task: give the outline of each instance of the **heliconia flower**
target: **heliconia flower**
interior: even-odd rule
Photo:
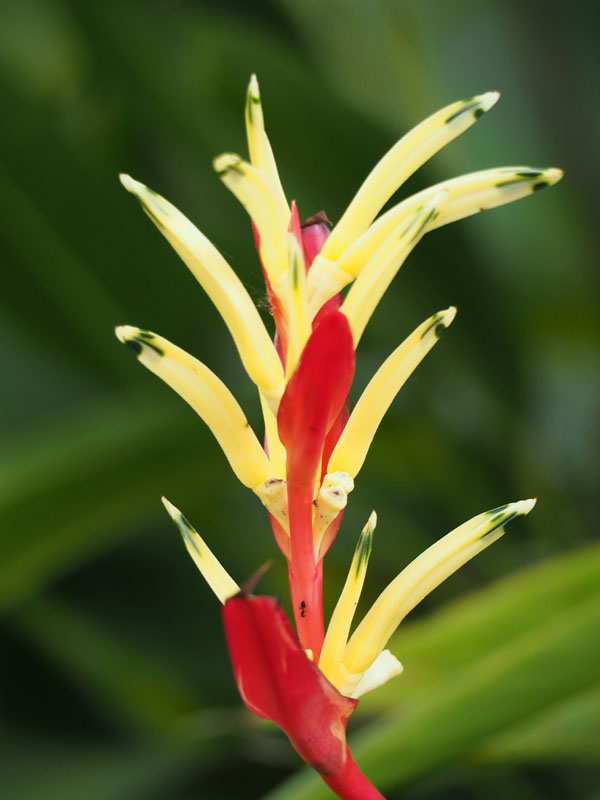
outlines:
[[[452,322],[457,310],[452,307],[430,316],[387,357],[350,413],[347,400],[354,372],[355,351],[371,315],[402,264],[425,233],[450,222],[526,196],[561,179],[561,170],[503,167],[465,175],[424,190],[376,216],[404,181],[437,151],[469,127],[498,101],[495,91],[446,106],[405,135],[374,168],[332,231],[322,211],[300,224],[296,203],[288,204],[265,129],[258,84],[253,75],[248,89],[245,115],[250,161],[228,152],[214,160],[215,171],[249,212],[276,330],[272,338],[239,278],[212,244],[170,203],[128,175],[120,178],[200,282],[228,326],[247,373],[258,389],[264,420],[264,445],[260,442],[231,392],[207,366],[157,334],[129,326],[117,327],[117,335],[145,365],[183,397],[211,429],[239,480],[257,495],[267,510],[276,543],[287,560],[296,633],[274,598],[254,596],[250,585],[238,586],[183,515],[164,498],[165,507],[178,526],[191,557],[223,605],[223,619],[235,677],[242,699],[251,711],[280,725],[298,752],[341,798],[382,798],[356,766],[346,743],[346,723],[360,696],[402,672],[402,665],[385,647],[401,620],[436,586],[502,535],[509,521],[532,510],[536,500],[519,501],[476,516],[440,539],[398,574],[350,634],[371,551],[376,515],[373,511],[360,536],[344,588],[325,631],[322,602],[323,559],[338,531],[346,503],[380,422],[404,383]]]

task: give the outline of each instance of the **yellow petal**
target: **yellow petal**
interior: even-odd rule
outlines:
[[[361,271],[344,300],[341,311],[347,316],[356,348],[363,332],[380,300],[409,254],[432,224],[440,213],[448,196],[448,192],[439,192],[429,202],[425,203],[398,233],[394,231],[379,247]]]
[[[256,308],[244,286],[226,261],[210,241],[180,212],[166,200],[142,184],[126,175],[120,175],[121,181],[126,189],[138,198],[143,208],[176,251],[205,290],[228,326],[248,375],[256,385],[268,392],[280,392],[283,384],[283,370],[273,344]]]
[[[260,236],[260,255],[273,289],[276,295],[280,277],[285,274],[288,267],[288,254],[287,233],[289,222],[289,214],[284,215],[274,190],[264,173],[234,154],[226,153],[214,159],[213,165],[223,182],[244,206],[256,226]]]
[[[237,477],[246,486],[254,488],[271,475],[271,467],[268,459],[237,401],[219,378],[201,362],[160,336],[131,326],[121,326],[116,329],[117,337],[135,353],[139,361],[170,386],[195,410],[208,426],[219,443]]]
[[[290,210],[281,183],[270,143],[265,131],[263,113],[258,83],[256,76],[252,74],[247,92],[245,112],[246,130],[251,164],[264,173],[273,190],[275,200],[280,209],[282,217],[289,218]]]
[[[503,535],[505,525],[517,516],[530,513],[535,504],[535,499],[516,502],[481,514],[465,523],[434,544],[418,557],[395,578],[381,594],[355,631],[347,645],[343,660],[345,670],[354,674],[366,671],[381,652],[401,621],[421,600],[461,566]]]
[[[177,526],[182,536],[188,552],[210,587],[223,604],[229,598],[239,593],[240,589],[210,550],[206,544],[182,513],[163,496],[162,501],[167,511]]]
[[[482,95],[453,103],[430,116],[404,136],[379,162],[364,182],[323,247],[323,257],[334,261],[367,229],[386,202],[404,182],[412,174],[433,155],[472,125],[482,114],[493,106],[499,97],[498,92],[488,92]]]
[[[420,325],[386,360],[372,378],[355,406],[345,427],[330,457],[327,468],[328,472],[345,471],[355,478],[363,464],[372,441],[381,421],[400,389],[421,361],[437,342],[443,331],[452,323],[457,310],[452,307],[434,315]]]
[[[259,394],[265,427],[265,434],[268,451],[268,457],[271,465],[272,473],[272,477],[281,478],[285,478],[286,472],[286,451],[280,440],[278,430],[276,416],[268,401],[262,393]]]
[[[306,290],[306,275],[303,255],[295,235],[288,233],[289,261],[287,296],[287,318],[289,338],[289,344],[286,356],[286,376],[288,380],[294,371],[311,332]]]
[[[375,221],[366,233],[343,255],[342,266],[347,272],[361,267],[394,230],[406,224],[422,205],[429,202],[442,191],[448,192],[448,196],[438,216],[429,223],[428,231],[488,209],[512,202],[559,181],[564,173],[556,168],[538,169],[517,166],[496,168],[468,174],[434,185],[408,198],[392,208]],[[320,276],[315,275],[313,280],[318,281]],[[322,269],[328,266],[326,261]],[[314,265],[309,274],[313,272]]]
[[[335,608],[328,626],[319,662],[319,670],[336,686],[338,674],[351,625],[363,586],[372,547],[373,533],[377,523],[377,516],[373,510],[360,535],[347,578],[343,589]]]

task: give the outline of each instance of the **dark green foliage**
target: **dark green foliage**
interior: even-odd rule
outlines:
[[[497,107],[411,179],[399,196],[474,169],[526,163],[563,167],[567,176],[552,190],[435,231],[418,244],[378,309],[358,348],[355,396],[397,344],[434,311],[456,303],[459,318],[407,384],[385,419],[352,494],[338,539],[326,559],[326,610],[331,611],[347,573],[357,537],[373,507],[380,518],[357,622],[370,601],[412,558],[457,524],[500,503],[537,495],[537,509],[425,601],[398,633],[393,648],[406,674],[363,701],[350,731],[359,763],[390,798],[449,800],[454,797],[593,800],[598,779],[598,553],[589,544],[596,537],[599,445],[597,150],[600,109],[595,97],[598,54],[592,3],[474,2],[272,0],[263,4],[129,0],[25,0],[1,3],[0,88],[5,119],[0,129],[2,396],[0,473],[0,570],[3,793],[12,800],[236,800],[263,796],[300,766],[287,741],[246,714],[231,679],[217,602],[191,561],[159,500],[162,493],[182,510],[240,584],[276,552],[262,506],[236,480],[206,428],[173,392],[124,353],[112,330],[127,322],[154,330],[206,362],[230,387],[257,428],[258,404],[222,322],[183,264],[117,181],[126,171],[173,202],[222,250],[259,304],[265,292],[247,215],[213,172],[211,160],[222,151],[245,152],[243,117],[247,80],[257,72],[267,125],[286,192],[304,219],[323,207],[335,223],[374,162],[410,127],[451,101],[496,88],[503,92]],[[279,556],[260,584],[289,608],[285,568]],[[320,785],[301,778],[294,798],[326,798]],[[152,345],[144,331],[132,345]]]

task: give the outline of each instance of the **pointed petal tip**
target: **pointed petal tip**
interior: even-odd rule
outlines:
[[[479,102],[481,108],[485,111],[490,110],[496,103],[500,97],[500,91],[489,91],[480,95],[476,98]]]
[[[453,322],[456,316],[457,312],[457,308],[454,306],[450,306],[449,308],[440,313],[443,315],[441,320],[447,328]]]
[[[234,153],[223,153],[213,159],[213,169],[220,175],[224,174],[241,163],[242,159],[240,156]]]
[[[529,514],[536,504],[538,498],[532,498],[524,500],[516,501],[490,511],[488,515],[492,520],[492,522],[496,522],[498,526],[502,526],[508,523],[516,517]]]
[[[543,173],[546,178],[549,182],[549,185],[553,185],[562,179],[564,175],[563,169],[551,167],[553,168],[547,168]]]
[[[139,328],[133,326],[127,325],[122,325],[115,328],[115,334],[120,342],[125,343],[129,340],[137,335]]]
[[[175,506],[171,504],[165,496],[161,496],[161,500],[167,512],[171,518],[175,521],[177,517],[181,517],[181,512]]]
[[[249,96],[256,100],[260,100],[259,86],[256,74],[252,73],[249,81],[248,88],[248,92]]]
[[[377,512],[373,509],[368,519],[364,529],[366,533],[371,533],[375,530],[377,523]]]
[[[134,179],[129,175],[124,173],[119,173],[119,179],[124,188],[130,193],[137,194],[142,187],[144,185]]]
[[[467,120],[471,120],[466,124],[471,124],[476,121],[485,113],[495,105],[499,98],[500,93],[496,91],[490,91],[477,95],[465,100],[459,101],[452,106],[452,111],[445,121],[446,125],[450,124],[463,126]]]
[[[531,511],[535,506],[537,502],[537,498],[530,498],[530,499],[518,501],[514,504],[514,509],[518,514],[525,515],[531,512]]]

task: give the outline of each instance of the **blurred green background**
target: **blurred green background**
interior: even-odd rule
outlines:
[[[392,648],[405,665],[405,674],[362,702],[349,731],[358,763],[391,799],[567,798],[598,800],[600,748],[600,553],[596,541],[599,432],[598,199],[598,24],[593,3],[502,0],[271,0],[265,3],[48,0],[4,0],[0,4],[0,82],[4,121],[0,127],[2,426],[0,497],[1,713],[0,771],[3,796],[15,800],[165,800],[329,797],[328,790],[303,769],[284,737],[245,712],[231,677],[217,602],[196,571],[158,499],[162,493],[186,513],[239,582],[275,553],[262,507],[235,479],[206,428],[175,394],[137,364],[112,335],[113,326],[129,322],[156,331],[194,353],[225,379],[257,426],[259,408],[224,326],[202,291],[116,178],[124,170],[162,193],[197,223],[231,261],[260,305],[265,299],[247,216],[212,171],[211,158],[224,150],[244,151],[243,104],[248,75],[258,72],[269,132],[286,190],[305,218],[324,207],[335,221],[374,162],[401,134],[441,105],[493,88],[503,91],[498,107],[415,175],[402,194],[459,173],[508,163],[564,167],[567,177],[553,190],[434,232],[419,245],[381,304],[358,350],[357,392],[388,353],[424,318],[454,303],[460,312],[452,329],[411,379],[387,415],[353,493],[343,527],[326,563],[326,608],[339,592],[361,526],[374,506],[380,517],[365,593],[365,606],[410,559],[448,530],[478,512],[522,497],[539,496],[536,512],[435,592],[401,628]],[[287,598],[285,568],[278,557],[261,590]]]

